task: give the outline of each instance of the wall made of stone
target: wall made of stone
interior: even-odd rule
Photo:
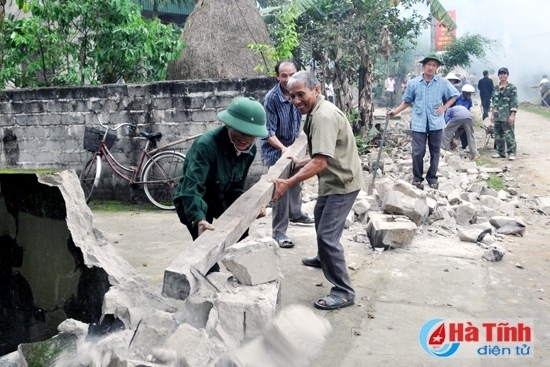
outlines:
[[[97,112],[102,121],[112,124],[129,123],[137,124],[138,130],[134,132],[124,127],[116,131],[117,139],[112,149],[114,157],[123,165],[137,166],[142,148],[146,142],[138,135],[140,131],[161,132],[163,137],[160,143],[167,143],[189,136],[199,134],[218,126],[217,113],[228,106],[235,96],[252,96],[262,102],[265,95],[277,81],[272,78],[172,81],[138,85],[133,84],[27,89],[0,91],[0,170],[73,169],[79,174],[90,155],[83,147],[85,126],[99,127],[97,117],[92,111]],[[124,181],[116,176],[104,164],[102,181],[93,196],[108,199],[138,199],[142,190],[134,190]],[[251,176],[256,178],[262,173],[258,154],[256,162],[251,171]],[[193,141],[173,147],[185,153]]]

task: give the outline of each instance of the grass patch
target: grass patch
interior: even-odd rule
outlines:
[[[41,169],[32,169],[10,168],[2,168],[4,169],[0,169],[0,174],[48,174],[60,172],[64,169],[45,168]]]
[[[507,190],[507,188],[504,183],[504,179],[502,177],[495,175],[489,175],[491,176],[486,180],[488,187],[497,191],[503,190]]]
[[[536,114],[550,119],[550,110],[547,108],[540,107],[531,105],[525,105],[523,104],[519,106],[520,110],[524,110],[524,111]]]
[[[492,167],[496,167],[499,165],[494,160],[489,157],[486,157],[482,156],[475,161],[475,162],[477,166]]]
[[[132,211],[136,212],[145,211],[157,211],[161,210],[152,204],[148,203],[136,203],[123,201],[111,200],[91,200],[88,205],[92,211],[115,212],[127,212]]]

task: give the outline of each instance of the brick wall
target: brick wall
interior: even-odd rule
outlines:
[[[115,124],[126,122],[137,123],[138,130],[163,133],[161,144],[204,132],[218,126],[217,113],[228,106],[235,96],[253,96],[261,102],[267,92],[277,81],[272,78],[173,81],[139,85],[126,84],[77,87],[64,87],[0,91],[0,169],[73,169],[79,173],[90,154],[83,149],[84,127],[89,126],[98,127],[97,119],[91,110],[98,112],[103,121]],[[145,141],[134,132],[123,128],[117,131],[117,139],[112,151],[116,159],[124,165],[136,165]],[[109,199],[127,199],[136,198],[136,192],[130,189],[127,183],[112,174],[104,164],[104,177],[94,197],[101,197]],[[258,153],[255,165],[251,172],[251,179],[257,178],[262,173]],[[193,142],[188,142],[175,147],[185,153]]]

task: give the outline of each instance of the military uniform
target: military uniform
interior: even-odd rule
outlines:
[[[494,119],[495,139],[496,148],[500,157],[506,157],[506,148],[507,150],[508,156],[516,156],[516,146],[514,130],[514,124],[508,122],[511,112],[517,112],[518,102],[517,88],[512,83],[508,83],[504,88],[495,87],[493,91],[491,101]]]

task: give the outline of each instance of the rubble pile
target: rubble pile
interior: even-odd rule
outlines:
[[[11,367],[38,365],[61,367],[85,366],[98,367],[217,366],[277,366],[283,364],[290,366],[305,366],[320,352],[331,328],[329,322],[317,316],[307,307],[290,306],[281,311],[280,292],[281,278],[279,248],[272,238],[246,239],[227,249],[221,261],[230,272],[216,272],[204,275],[197,271],[195,275],[199,281],[198,290],[184,301],[165,298],[152,292],[147,286],[142,276],[115,252],[103,233],[93,227],[92,213],[85,203],[78,179],[72,170],[40,176],[41,183],[59,188],[67,209],[66,222],[76,247],[82,251],[85,266],[104,269],[110,285],[105,295],[88,294],[88,302],[95,296],[101,307],[101,320],[91,325],[68,317],[57,325],[58,335],[40,342],[19,344],[17,351],[0,357],[0,366]],[[86,278],[92,288],[97,279]]]
[[[520,194],[516,183],[507,168],[477,166],[476,161],[469,161],[466,152],[442,152],[438,173],[439,179],[439,189],[432,189],[427,185],[421,190],[412,185],[412,162],[410,158],[410,144],[392,149],[391,156],[384,151],[381,155],[379,170],[372,195],[361,191],[346,224],[348,228],[355,231],[354,241],[369,244],[373,249],[384,250],[409,246],[416,235],[438,236],[443,239],[457,237],[462,241],[475,243],[487,251],[481,257],[488,261],[500,261],[506,252],[497,245],[507,236],[524,236],[527,225],[522,217],[516,215],[517,209],[528,208],[542,214],[550,214],[550,198],[541,197],[533,198]],[[371,153],[363,157],[366,187],[372,183],[372,173],[379,153]],[[487,181],[498,177],[507,186],[507,190],[495,190],[489,187]],[[429,166],[429,158],[426,156],[425,167]]]

